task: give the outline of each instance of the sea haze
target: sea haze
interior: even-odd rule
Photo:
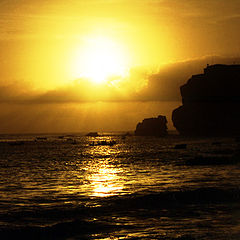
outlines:
[[[5,239],[11,239],[23,237],[27,239],[211,239],[239,239],[240,233],[240,206],[239,202],[240,194],[240,179],[239,174],[240,146],[239,139],[231,138],[192,138],[173,135],[162,138],[125,136],[111,134],[98,137],[89,137],[76,135],[1,135],[0,141],[0,235]]]

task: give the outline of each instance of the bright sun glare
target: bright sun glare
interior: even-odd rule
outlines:
[[[118,44],[110,39],[102,37],[96,37],[87,40],[86,45],[80,50],[75,53],[75,58],[73,62],[73,72],[76,77],[81,77],[90,79],[94,83],[98,84],[106,82],[111,76],[125,76],[127,69],[127,58],[124,52],[122,47]]]

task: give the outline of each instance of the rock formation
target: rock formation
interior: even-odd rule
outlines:
[[[226,135],[239,135],[240,133],[240,65],[224,65],[218,64],[216,65],[208,66],[204,70],[204,74],[193,75],[186,84],[180,87],[183,105],[173,111],[172,116],[173,124],[180,133],[186,135],[206,135],[210,136],[219,135],[217,136]]]
[[[157,118],[151,118],[145,119],[140,123],[137,124],[135,132],[135,135],[140,136],[163,136],[167,135],[167,120],[165,116],[163,116],[159,115]]]
[[[86,136],[93,137],[98,137],[100,135],[96,132],[88,132],[90,133],[86,134]]]

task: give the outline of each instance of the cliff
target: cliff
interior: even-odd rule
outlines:
[[[179,132],[184,135],[230,135],[239,135],[240,133],[240,87],[240,65],[221,65],[219,64],[206,67],[203,74],[193,75],[186,84],[180,87],[180,90],[182,98],[182,106],[174,110],[172,114],[172,120],[174,125]]]
[[[167,120],[165,116],[163,116],[159,115],[157,118],[151,118],[145,119],[140,123],[137,124],[135,132],[135,135],[140,136],[163,136],[167,135]]]

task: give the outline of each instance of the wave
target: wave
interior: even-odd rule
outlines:
[[[89,239],[87,235],[103,231],[107,232],[108,231],[112,231],[118,227],[116,226],[104,223],[92,221],[93,222],[81,220],[72,220],[74,221],[65,222],[46,227],[26,227],[15,229],[8,229],[0,230],[0,235],[2,239],[66,239],[72,236],[79,237],[76,239]]]
[[[104,222],[105,223],[97,222],[90,222],[78,220],[73,220],[75,221],[61,223],[48,227],[26,227],[21,229],[9,230],[0,230],[0,236],[4,239],[23,239],[27,240],[28,239],[47,240],[75,239],[79,239],[83,240],[96,239],[91,237],[97,233],[104,233],[105,236],[111,233],[128,227],[126,225],[122,226],[111,224]],[[153,239],[170,240],[195,240],[194,236],[186,235],[175,237],[159,236],[159,238],[155,238]],[[140,239],[151,239],[148,237],[127,237],[127,239],[133,240]]]
[[[146,195],[137,194],[125,197],[111,201],[120,207],[132,209],[133,208],[167,208],[176,207],[176,205],[182,205],[180,206],[191,204],[210,204],[208,203],[218,204],[232,202],[238,202],[240,199],[240,189],[231,189],[227,190],[215,188],[201,188],[193,190],[186,190],[178,191],[180,190],[172,191],[167,191],[158,193],[154,193]]]
[[[193,158],[187,159],[184,163],[184,165],[191,166],[211,165],[229,165],[236,164],[240,163],[240,157],[239,152],[238,154],[228,155],[223,156],[205,155],[200,155]]]
[[[221,206],[224,204],[234,203],[238,204],[240,199],[240,190],[238,189],[198,188],[200,189],[179,190],[151,193],[141,192],[134,194],[122,196],[118,196],[103,198],[95,198],[96,207],[76,206],[59,206],[52,209],[37,209],[36,211],[20,212],[13,214],[9,220],[18,218],[17,222],[35,219],[45,221],[45,225],[38,224],[24,224],[13,227],[9,227],[4,229],[0,229],[0,239],[67,239],[72,237],[83,240],[88,239],[92,239],[93,234],[110,234],[114,232],[128,231],[138,231],[139,225],[129,223],[129,219],[151,218],[155,215],[174,219],[179,214],[188,218],[194,218],[199,217],[192,211],[195,209],[205,209],[209,206]],[[194,240],[195,238],[189,235],[181,235],[183,236],[172,238],[174,237],[164,236],[158,239],[169,240]],[[145,238],[130,237],[127,239],[143,239]],[[117,221],[122,218],[127,220],[123,221]],[[50,224],[46,225],[47,220]]]

